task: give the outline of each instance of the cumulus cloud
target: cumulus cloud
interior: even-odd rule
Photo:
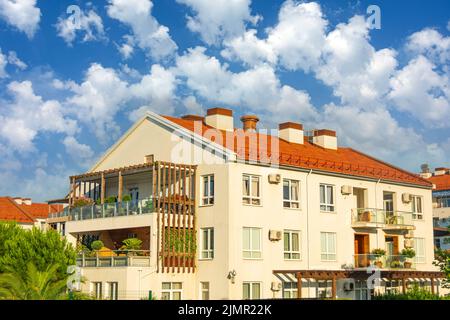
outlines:
[[[169,28],[160,24],[151,14],[153,2],[149,0],[109,0],[107,8],[108,15],[112,18],[118,20],[131,28],[133,33],[134,40],[139,47],[145,51],[151,57],[156,60],[160,60],[172,56],[177,49],[177,46],[171,38],[169,34]],[[130,47],[125,47],[126,52],[130,52]]]
[[[56,26],[58,36],[62,37],[67,44],[72,45],[73,42],[78,34],[83,34],[82,40],[83,42],[99,40],[105,38],[104,29],[103,23],[101,18],[94,10],[90,10],[86,13],[82,10],[76,17],[72,16],[68,16],[67,18],[59,17]]]
[[[414,53],[423,55],[435,62],[443,64],[450,62],[450,37],[446,37],[434,29],[426,28],[409,36],[407,41],[406,48]]]
[[[176,0],[180,3],[190,7],[195,14],[192,16],[187,15],[187,27],[193,32],[199,33],[203,41],[210,45],[219,44],[222,39],[226,39],[241,35],[245,30],[247,23],[256,24],[260,18],[259,16],[252,16],[250,5],[252,0],[217,0],[213,1],[207,0]]]
[[[8,75],[6,71],[6,67],[8,63],[7,57],[6,56],[2,54],[1,49],[0,50],[0,79],[2,78],[6,78]]]
[[[15,51],[9,51],[7,55],[2,53],[1,47],[0,50],[0,79],[2,78],[6,78],[9,76],[5,68],[9,65],[13,65],[17,67],[17,68],[21,70],[25,70],[27,67],[27,65],[17,57],[17,55]]]
[[[39,25],[41,13],[40,9],[36,5],[37,0],[0,0],[0,17],[4,20],[10,25],[25,33],[29,38],[33,38],[34,35]]]
[[[61,104],[55,100],[44,100],[42,97],[35,94],[31,82],[29,81],[18,82],[14,81],[8,85],[8,91],[12,99],[0,112],[0,118],[2,125],[0,132],[0,137],[4,139],[12,149],[20,151],[34,151],[34,146],[33,141],[39,133],[44,132],[74,134],[77,129],[77,125],[75,121],[64,116]]]
[[[79,143],[73,136],[66,136],[63,141],[63,144],[65,147],[66,152],[74,159],[78,161],[85,161],[90,159],[93,157],[94,153],[90,146],[83,144]]]

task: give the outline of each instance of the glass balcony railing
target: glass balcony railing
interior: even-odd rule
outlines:
[[[394,227],[413,227],[413,216],[412,212],[392,211],[386,211],[381,209],[363,208],[357,209],[352,209],[352,225],[356,226],[360,225],[365,227],[370,226],[387,228]]]
[[[359,254],[354,256],[354,264],[355,268],[367,268],[371,266],[374,266],[381,269],[415,269],[415,264],[413,260],[406,257],[402,255],[387,255],[383,256],[372,254]]]
[[[51,218],[68,217],[73,221],[78,221],[113,217],[126,216],[149,214],[154,212],[154,203],[152,198],[148,198],[144,199],[117,203],[106,203],[102,205],[92,205],[68,209],[68,207],[64,209],[64,211],[57,214],[51,215]]]
[[[146,250],[118,250],[114,251],[110,250],[103,250],[105,251],[86,252],[80,253],[77,259],[77,266],[82,267],[150,267],[150,251]]]

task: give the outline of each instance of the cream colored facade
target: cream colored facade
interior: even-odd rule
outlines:
[[[157,239],[155,214],[66,222],[66,236],[75,243],[74,235],[84,232],[139,227],[150,228],[150,265],[142,267],[124,267],[82,268],[82,272],[88,281],[81,286],[84,292],[93,292],[93,282],[101,282],[106,294],[108,283],[118,282],[119,299],[134,299],[148,296],[149,289],[156,298],[162,297],[163,282],[182,283],[182,299],[202,299],[201,283],[209,282],[209,299],[243,299],[243,283],[258,283],[261,291],[260,298],[281,298],[284,292],[276,286],[282,279],[273,274],[273,270],[343,270],[343,266],[355,264],[355,233],[368,235],[370,250],[377,248],[386,248],[386,237],[397,237],[398,252],[404,248],[406,236],[423,239],[424,257],[414,265],[418,271],[437,271],[432,264],[434,257],[432,203],[431,189],[417,186],[296,168],[271,167],[255,164],[239,163],[232,152],[217,148],[214,156],[206,147],[217,147],[151,112],[141,120],[92,168],[92,172],[143,163],[146,155],[152,154],[156,160],[198,165],[196,177],[197,253],[196,273],[156,273],[157,255],[156,243]],[[421,197],[423,208],[423,219],[412,220],[413,231],[383,229],[369,226],[365,228],[352,226],[352,213],[362,202],[365,208],[384,209],[383,192],[392,192],[395,210],[411,212],[411,203],[403,202],[402,195],[409,194]],[[300,235],[300,260],[288,260],[284,258],[283,239],[275,241],[269,239],[270,230],[279,231],[298,231]],[[257,228],[261,229],[261,258],[247,260],[243,255],[243,227]],[[244,174],[259,176],[261,191],[259,205],[242,204]],[[283,178],[299,181],[299,208],[283,208]],[[200,259],[201,233],[202,228],[214,228],[214,259]],[[331,261],[322,261],[321,236],[323,232],[336,234],[336,258]],[[334,212],[320,211],[319,184],[331,185],[334,191]],[[214,205],[201,205],[202,179],[204,175],[214,175]],[[141,194],[152,194],[148,176],[139,175],[131,179],[124,179],[124,191],[136,186]],[[319,284],[315,281],[303,280],[302,297],[318,297]],[[337,282],[337,297],[358,299],[356,291],[344,291],[344,279]],[[365,198],[357,200],[354,194],[341,194],[342,185],[360,189]],[[107,183],[106,195],[113,195],[117,189],[117,182]],[[268,174],[280,174],[282,179],[280,183],[269,183]],[[375,291],[384,291],[386,284],[382,281]],[[183,144],[173,136],[184,136]],[[227,277],[232,271],[236,271],[234,279]]]

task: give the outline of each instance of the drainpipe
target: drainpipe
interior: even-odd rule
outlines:
[[[307,225],[306,226],[307,246],[307,270],[310,270],[310,245],[309,224],[309,177],[311,174],[313,170],[311,169],[308,173],[306,179],[306,216],[307,222],[306,220]],[[310,283],[308,279],[308,297],[310,297]]]

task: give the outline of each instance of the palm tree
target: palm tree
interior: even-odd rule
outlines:
[[[23,274],[11,267],[6,267],[6,272],[0,275],[0,299],[17,300],[60,300],[66,298],[66,279],[58,279],[57,276],[58,264],[53,264],[48,266],[45,271],[39,271],[33,263],[29,262],[27,265],[27,273]]]

